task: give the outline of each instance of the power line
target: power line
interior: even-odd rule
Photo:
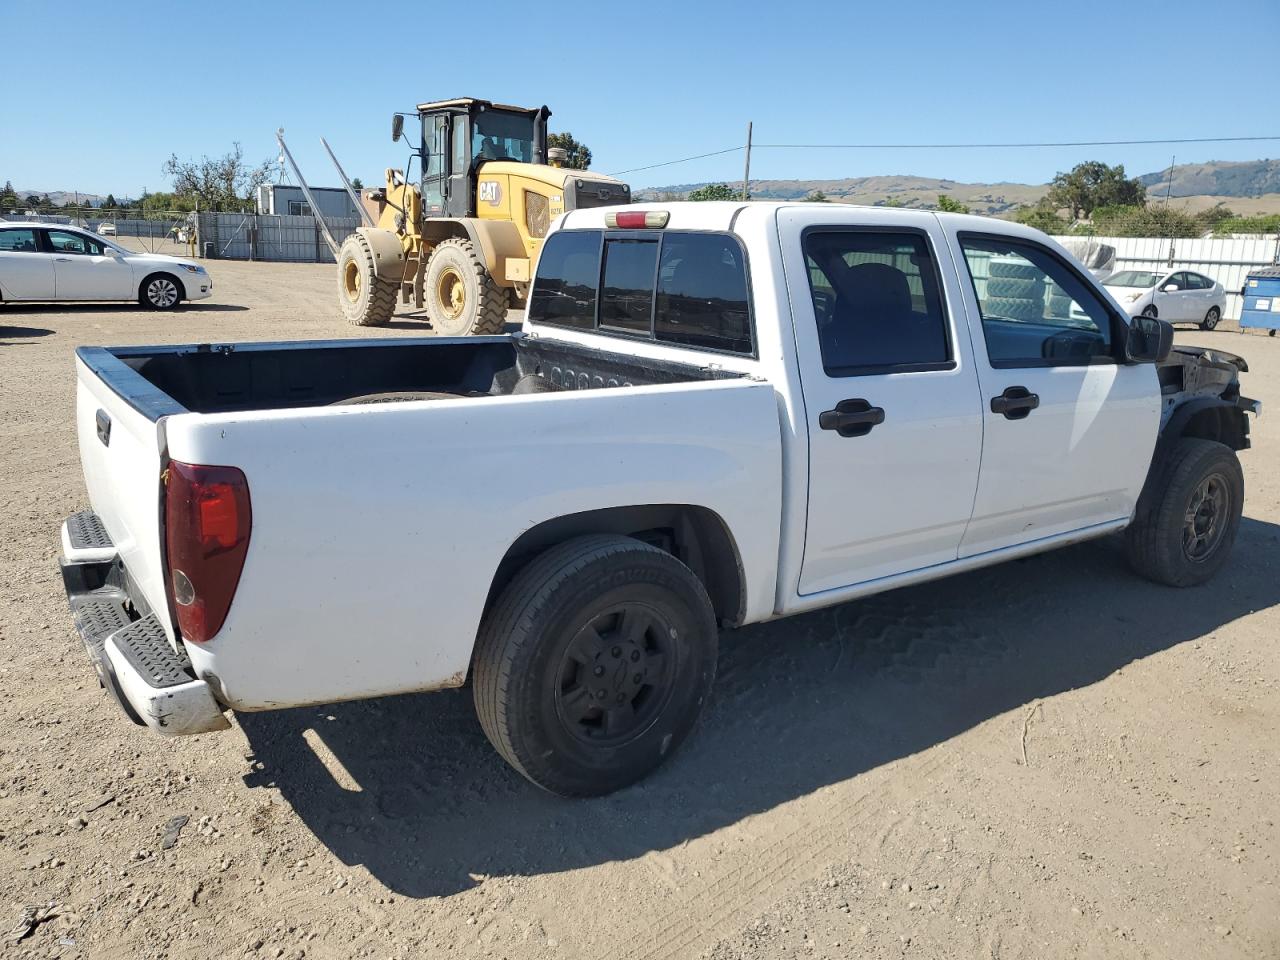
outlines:
[[[615,172],[610,176],[615,176],[663,167],[739,151],[745,148],[741,145],[684,158],[662,162]]]
[[[1280,136],[1249,136],[1245,137],[1220,137],[1157,139],[1005,143],[882,143],[840,144],[754,144],[756,148],[814,149],[952,149],[1037,148],[1136,145],[1163,145],[1211,143],[1280,141]]]

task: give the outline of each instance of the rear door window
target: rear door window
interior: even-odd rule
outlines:
[[[950,346],[936,269],[923,234],[837,229],[807,231],[802,242],[806,259],[824,369],[829,377],[844,377],[896,371],[935,369],[951,365]]]
[[[12,228],[0,230],[0,252],[13,253],[39,253],[34,229],[25,228]]]

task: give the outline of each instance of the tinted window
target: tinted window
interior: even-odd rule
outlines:
[[[657,239],[639,239],[610,237],[605,240],[603,275],[599,320],[600,325],[645,334],[649,334],[653,306],[655,270],[659,244]]]
[[[47,234],[53,252],[86,255],[102,255],[103,249],[102,244],[82,234],[56,230],[49,230]]]
[[[1212,287],[1212,281],[1207,278],[1195,273],[1188,273],[1187,275],[1190,289],[1207,289]]]
[[[752,350],[745,263],[741,246],[729,236],[717,234],[673,233],[663,237],[658,276],[654,334],[657,340],[749,354]]]
[[[597,289],[599,279],[601,236],[600,231],[583,231],[567,230],[555,233],[548,239],[541,253],[528,307],[528,320],[591,330],[595,325]]]
[[[979,305],[989,359],[993,366],[1064,365],[1089,362],[1095,358],[1111,356],[1112,316],[1104,303],[1073,271],[1044,248],[1033,243],[982,237],[961,237],[961,241]]]
[[[23,252],[34,253],[38,252],[35,234],[34,230],[24,228],[0,230],[0,252]]]
[[[848,376],[880,369],[945,365],[950,359],[945,319],[935,269],[924,238],[918,234],[857,231],[814,231],[806,234],[803,241],[825,372],[831,376]]]
[[[1171,285],[1176,286],[1179,291],[1186,291],[1190,286],[1187,273],[1179,272],[1169,277],[1162,285],[1162,289]]]

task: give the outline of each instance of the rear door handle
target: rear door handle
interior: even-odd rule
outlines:
[[[834,409],[822,412],[819,417],[819,427],[824,430],[834,430],[842,437],[857,437],[866,435],[875,426],[884,422],[885,416],[883,408],[872,406],[864,398],[841,400]]]
[[[1013,420],[1025,419],[1030,413],[1039,406],[1040,400],[1038,395],[1031,392],[1024,386],[1010,386],[999,396],[991,398],[990,408],[993,413],[1002,414],[1006,419]]]
[[[65,257],[57,257],[54,262],[71,262],[73,258]]]

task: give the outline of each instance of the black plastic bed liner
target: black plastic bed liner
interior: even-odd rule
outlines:
[[[519,335],[488,337],[313,341],[186,346],[82,348],[76,352],[83,362],[127,401],[154,420],[163,415],[187,412],[209,413],[322,406],[353,397],[388,392],[444,392],[470,396],[511,394],[521,378],[541,377],[551,390],[590,389],[735,378],[741,374],[693,365],[649,360],[574,344]]]

